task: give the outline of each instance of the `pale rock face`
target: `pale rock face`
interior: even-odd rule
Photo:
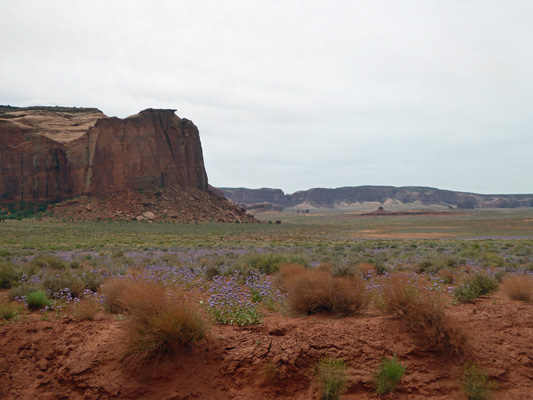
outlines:
[[[207,180],[198,129],[191,121],[177,117],[173,110],[159,110],[149,109],[124,119],[108,118],[97,109],[29,108],[30,109],[0,110],[0,203],[15,202],[39,202],[63,200],[82,195],[108,195],[123,191],[178,185],[184,187],[208,188]]]

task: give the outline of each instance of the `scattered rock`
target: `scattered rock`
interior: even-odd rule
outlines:
[[[144,213],[143,212],[142,217],[143,217],[148,220],[154,220],[156,216],[155,215],[153,212],[149,211],[148,211]]]

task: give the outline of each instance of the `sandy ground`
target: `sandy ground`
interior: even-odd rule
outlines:
[[[313,369],[317,360],[326,357],[343,358],[349,366],[348,390],[341,399],[377,399],[372,382],[372,373],[383,357],[395,354],[407,370],[396,392],[380,398],[391,399],[467,399],[461,389],[462,358],[437,355],[403,330],[400,320],[370,312],[362,316],[339,319],[328,316],[293,317],[271,312],[266,315],[263,324],[252,327],[213,326],[207,337],[193,349],[158,364],[145,366],[142,373],[133,374],[125,372],[120,361],[123,349],[121,337],[125,322],[103,313],[95,321],[77,321],[68,316],[44,321],[35,313],[15,324],[0,324],[0,399],[155,399],[159,400],[196,399],[321,399]],[[493,399],[504,400],[520,400],[533,399],[533,305],[505,299],[500,293],[472,304],[449,307],[448,312],[459,321],[469,335],[470,356],[483,366],[498,386]]]

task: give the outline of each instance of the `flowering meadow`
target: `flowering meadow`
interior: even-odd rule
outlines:
[[[106,280],[113,278],[145,281],[190,293],[206,308],[214,323],[240,325],[259,324],[264,312],[281,311],[286,306],[285,295],[273,282],[280,265],[295,263],[311,270],[326,265],[331,276],[360,276],[364,281],[367,289],[372,295],[372,303],[379,301],[383,281],[388,275],[403,272],[412,285],[445,294],[451,303],[465,303],[496,290],[504,277],[510,275],[531,276],[533,269],[531,241],[472,241],[447,240],[391,241],[368,240],[352,243],[337,243],[329,247],[321,243],[314,246],[285,246],[262,248],[235,248],[227,249],[185,248],[146,250],[117,249],[113,250],[89,251],[84,250],[47,252],[30,250],[16,251],[3,250],[0,260],[0,286],[7,290],[4,297],[20,304],[24,310],[37,307],[45,317],[49,312],[59,316],[83,301],[92,299],[93,303],[105,304],[105,297],[101,292]],[[35,292],[43,292],[42,307],[28,304],[27,297]]]

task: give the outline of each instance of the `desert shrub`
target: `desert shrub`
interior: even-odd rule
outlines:
[[[85,271],[79,275],[80,280],[83,282],[85,289],[87,289],[93,292],[97,292],[100,288],[103,283],[103,280],[100,274],[93,272],[89,271]]]
[[[457,303],[462,304],[471,302],[476,299],[479,295],[478,289],[474,287],[467,284],[463,284],[455,288],[454,293],[454,298]]]
[[[319,360],[315,370],[320,391],[321,391],[323,400],[335,400],[340,399],[341,395],[345,392],[348,378],[347,367],[343,359],[337,359],[327,358]]]
[[[533,299],[533,276],[524,274],[512,274],[514,275],[507,276],[504,280],[502,286],[503,291],[510,299],[515,300],[519,300],[528,302]]]
[[[52,303],[50,299],[47,297],[46,292],[41,290],[37,290],[39,291],[34,291],[26,295],[25,298],[28,308],[32,310],[38,310],[43,309],[46,307],[51,307]]]
[[[467,303],[472,301],[481,295],[485,295],[490,293],[498,288],[498,280],[492,277],[481,273],[476,273],[475,275],[464,280],[463,284],[457,287],[454,293],[454,297],[457,302],[461,304]]]
[[[16,320],[20,312],[20,309],[9,302],[5,301],[0,301],[0,320],[8,321],[12,320]]]
[[[39,268],[32,264],[17,264],[10,262],[4,262],[0,264],[0,289],[5,288],[10,288],[14,285],[27,278],[38,273]]]
[[[294,265],[283,266],[275,281],[286,294],[286,303],[291,310],[299,313],[312,314],[318,312],[329,312],[341,315],[351,315],[359,313],[369,305],[370,295],[362,279],[357,277],[333,277],[329,272],[322,270],[306,270]]]
[[[79,276],[75,274],[70,270],[66,270],[53,274],[46,274],[42,280],[41,284],[43,288],[51,293],[54,298],[60,297],[60,293],[68,290],[68,291],[72,297],[80,297],[85,288],[85,284]]]
[[[376,271],[375,266],[373,263],[365,262],[361,262],[358,266],[359,272],[363,275],[361,276],[365,277],[371,274]]]
[[[377,274],[382,275],[389,271],[390,267],[386,267],[388,266],[383,262],[381,261],[377,261],[374,265],[375,265],[375,270]]]
[[[395,390],[402,377],[406,369],[397,359],[395,355],[392,359],[384,358],[374,373],[374,383],[377,394],[382,395],[391,392]]]
[[[480,295],[484,295],[489,294],[498,288],[498,283],[497,279],[487,275],[481,274],[477,274],[472,278],[467,280],[466,282],[478,288]]]
[[[120,313],[125,311],[125,307],[120,299],[124,292],[128,290],[132,283],[131,279],[119,278],[113,278],[106,280],[101,290],[104,297],[104,306],[107,311],[111,313]]]
[[[14,282],[20,278],[18,266],[10,262],[4,262],[0,264],[0,289],[10,288]]]
[[[260,272],[266,274],[272,274],[278,271],[281,264],[288,263],[296,263],[304,265],[307,264],[306,259],[302,256],[294,254],[278,253],[256,253],[249,256],[246,261],[249,268],[256,269]]]
[[[351,277],[359,275],[360,272],[358,267],[357,264],[353,263],[345,262],[341,262],[343,263],[336,263],[332,266],[330,270],[332,275],[336,277]]]
[[[65,261],[58,257],[50,254],[42,254],[32,259],[31,263],[41,268],[63,269],[67,267],[67,265]]]
[[[524,244],[519,244],[512,250],[512,254],[513,254],[520,257],[527,257],[533,255],[533,248]]]
[[[384,280],[383,290],[377,295],[375,302],[377,306],[384,314],[403,315],[412,304],[416,302],[419,296],[419,290],[415,281],[414,283],[409,275],[402,273],[396,273],[394,274],[389,274]]]
[[[32,281],[24,282],[20,284],[14,285],[9,292],[9,298],[12,300],[18,300],[32,292],[37,291],[42,289],[39,283]]]
[[[199,309],[187,301],[184,296],[178,294],[168,295],[163,286],[147,282],[129,281],[128,289],[122,292],[119,300],[130,315],[127,324],[127,331],[125,342],[127,350],[124,359],[126,369],[134,369],[146,362],[155,361],[165,356],[173,354],[178,351],[189,347],[204,337],[207,330],[207,325],[201,314]]]
[[[204,274],[207,280],[212,280],[214,277],[222,275],[221,270],[219,265],[212,263],[207,263],[204,267]]]
[[[435,268],[436,262],[436,260],[432,258],[423,258],[418,264],[417,272],[436,272],[437,269]]]
[[[434,256],[424,258],[419,262],[419,266],[418,268],[419,272],[425,272],[436,273],[445,268],[455,268],[459,264],[459,260],[455,257],[450,255],[432,255]]]
[[[505,266],[505,260],[500,256],[492,252],[485,252],[481,254],[481,260],[487,268],[488,267],[501,267]]]
[[[474,363],[465,365],[463,375],[463,388],[469,400],[487,400],[492,397],[492,393],[496,388],[496,384],[490,381],[488,375],[479,366]]]
[[[404,325],[411,334],[425,344],[432,350],[438,353],[451,354],[460,354],[464,351],[466,343],[466,335],[445,312],[445,302],[443,297],[439,292],[431,291],[416,283],[409,275],[397,273],[388,276],[383,280],[382,290],[376,301],[377,306],[385,313],[399,316]]]
[[[287,293],[288,291],[287,283],[297,278],[297,276],[305,274],[307,270],[304,266],[300,264],[290,263],[285,263],[280,266],[279,271],[275,276],[273,281],[274,285],[282,292]]]
[[[451,284],[454,282],[455,278],[454,272],[451,270],[447,268],[445,268],[438,271],[438,275],[442,280],[445,284]]]

